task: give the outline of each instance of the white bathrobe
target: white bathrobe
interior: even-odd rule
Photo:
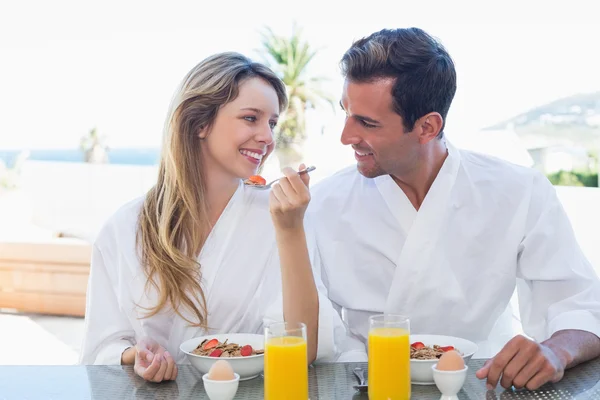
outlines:
[[[522,324],[526,334],[540,341],[563,329],[581,329],[600,336],[600,286],[597,276],[577,244],[569,221],[550,182],[535,170],[517,166],[489,157],[459,150],[448,144],[450,153],[418,212],[388,174],[370,180],[364,177],[352,166],[313,186],[309,216],[316,224],[323,281],[335,306],[347,326],[349,335],[343,351],[347,353],[354,349],[363,351],[368,335],[368,316],[379,313],[397,313],[410,317],[411,333],[452,335],[476,341],[480,348],[475,357],[492,357],[515,334],[509,302],[517,286]]]
[[[241,183],[207,239],[199,257],[208,309],[209,332],[193,327],[174,313],[165,311],[150,318],[141,318],[145,313],[138,305],[148,307],[156,304],[157,294],[155,290],[145,293],[146,278],[136,251],[136,226],[143,199],[137,199],[125,205],[105,224],[94,244],[88,288],[85,324],[85,334],[80,360],[81,364],[120,364],[121,353],[144,335],[156,340],[171,353],[179,364],[187,363],[187,357],[178,349],[181,343],[191,338],[213,333],[263,333],[264,324],[283,320],[282,288],[279,258],[268,203],[269,192],[252,189]],[[344,327],[339,316],[332,307],[318,273],[314,276],[319,293],[318,361],[333,361],[337,356],[334,336],[345,338]],[[308,235],[312,262],[319,265],[312,237]],[[194,319],[189,312],[186,317]]]

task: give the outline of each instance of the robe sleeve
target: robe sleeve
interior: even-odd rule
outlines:
[[[346,330],[339,315],[333,305],[328,296],[328,292],[323,282],[321,272],[321,260],[315,238],[313,235],[308,241],[311,254],[311,263],[316,286],[319,294],[319,329],[318,348],[316,362],[336,362],[341,354],[341,345],[345,342],[346,334]]]
[[[582,330],[600,336],[600,282],[597,275],[580,248],[567,215],[562,206],[554,188],[543,174],[535,174],[525,227],[525,234],[519,249],[517,269],[519,304],[524,333],[539,341],[545,340],[558,331],[567,329]]]
[[[121,365],[121,354],[129,347],[134,345],[134,331],[126,316],[119,306],[114,288],[115,283],[111,281],[104,258],[100,249],[94,244],[88,282],[84,329],[84,336],[79,363],[86,365],[90,364],[103,365]]]
[[[343,321],[339,311],[342,308],[336,304],[327,297],[328,309],[330,305],[333,313],[333,339],[336,350],[336,355],[335,362],[364,362],[368,361],[367,353],[364,345],[361,340],[352,336],[348,328]],[[322,259],[319,255],[319,250],[317,245],[315,250],[317,254],[313,263],[316,270],[315,275],[318,275],[321,286],[320,291],[326,296],[328,296],[328,283],[326,271],[323,267]]]
[[[321,279],[321,265],[319,255],[311,225],[308,222],[306,226],[307,238],[307,242],[315,283],[318,293],[319,298],[318,343],[317,354],[315,362],[333,362],[337,360],[340,354],[338,346],[345,337],[345,328],[339,316],[328,297],[327,291]],[[264,326],[274,322],[280,322],[284,320],[282,295],[280,295],[275,303],[269,306],[264,317]],[[274,258],[279,262],[279,257]]]
[[[368,357],[364,343],[358,338],[354,337],[351,333],[349,328],[343,321],[341,314],[341,307],[332,300],[328,298],[328,302],[332,306],[334,313],[333,317],[334,333],[334,340],[336,348],[336,357],[335,362],[368,362]],[[328,296],[329,285],[329,281],[326,268],[321,257],[319,248],[320,244],[316,230],[314,232],[314,257],[312,261],[313,268],[315,269],[315,275],[318,276],[322,287],[320,291]]]

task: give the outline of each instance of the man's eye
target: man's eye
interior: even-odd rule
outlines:
[[[369,128],[374,128],[377,126],[372,124],[371,124],[364,121],[365,120],[360,120],[360,122],[364,127]]]

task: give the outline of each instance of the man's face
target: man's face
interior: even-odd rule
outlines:
[[[369,83],[359,83],[346,80],[344,84],[341,105],[346,114],[346,120],[340,141],[345,145],[351,145],[355,152],[358,171],[366,177],[371,178],[386,174],[401,176],[416,168],[420,146],[418,134],[414,132],[406,132],[403,123],[403,118],[393,110],[392,95],[392,88],[394,83],[393,79],[382,79]]]

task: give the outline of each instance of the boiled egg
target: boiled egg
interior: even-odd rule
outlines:
[[[225,360],[217,360],[210,369],[208,373],[208,379],[212,380],[221,381],[225,381],[234,380],[235,378],[233,369],[229,363]]]
[[[465,365],[462,357],[456,350],[452,350],[444,353],[440,358],[437,364],[437,369],[441,371],[456,371],[464,369]]]

